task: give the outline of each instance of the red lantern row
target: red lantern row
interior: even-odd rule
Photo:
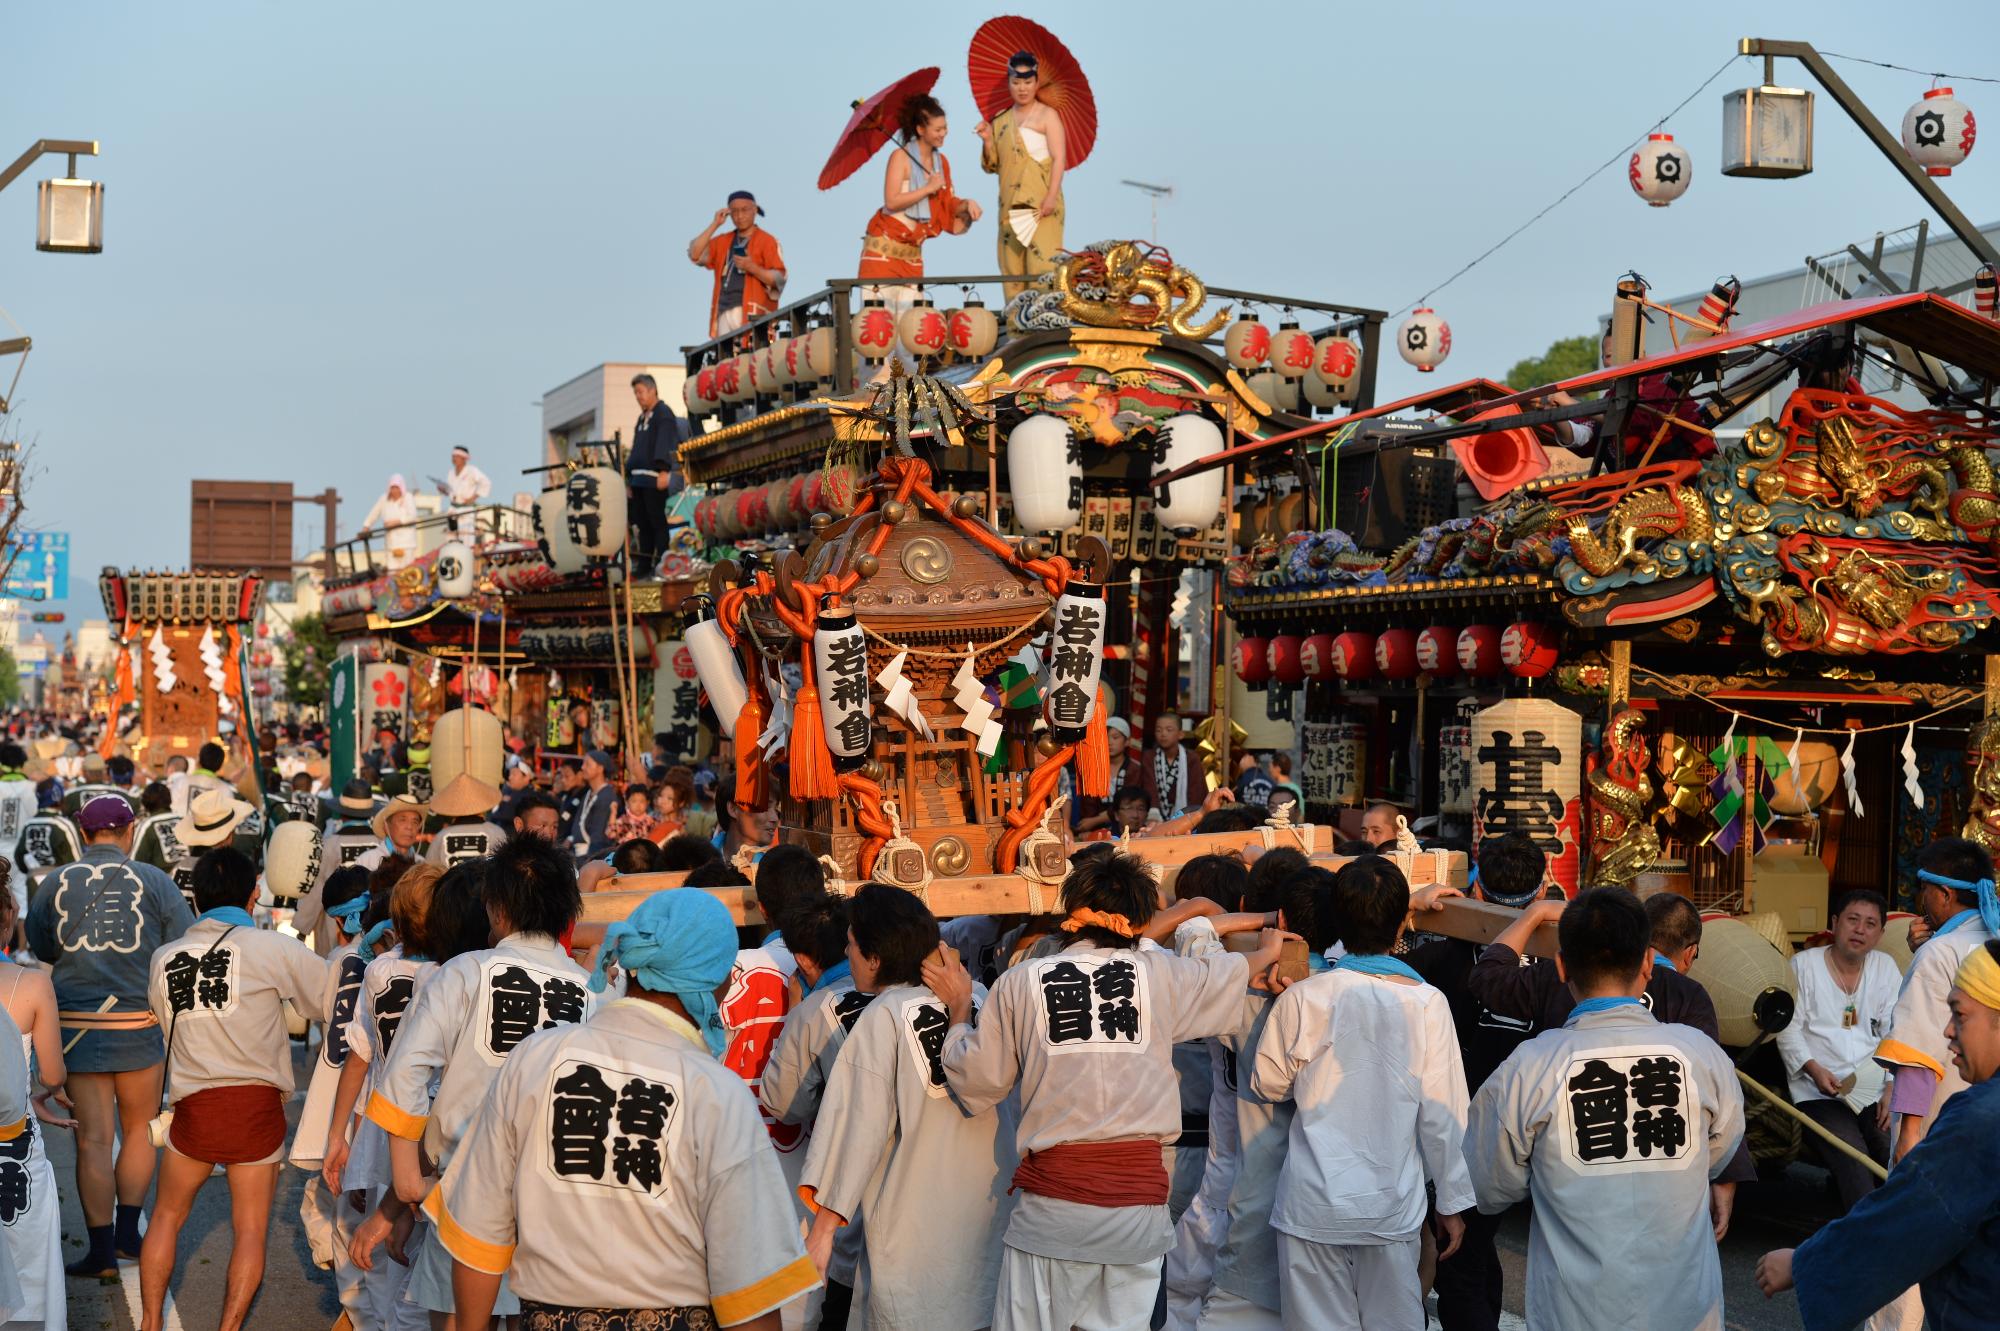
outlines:
[[[713,494],[697,502],[692,515],[695,530],[711,541],[736,539],[803,528],[815,512],[828,512],[837,517],[850,512],[859,492],[859,473],[850,465],[828,471],[817,470],[761,485]]]
[[[1337,679],[1353,683],[1377,677],[1398,682],[1426,674],[1437,680],[1463,674],[1473,678],[1493,678],[1504,669],[1519,678],[1543,677],[1555,666],[1559,654],[1555,634],[1544,624],[1523,620],[1502,629],[1489,625],[1475,625],[1460,631],[1438,624],[1420,631],[1393,627],[1378,635],[1360,631],[1244,637],[1236,642],[1235,671],[1247,683],[1301,684],[1307,680]]]

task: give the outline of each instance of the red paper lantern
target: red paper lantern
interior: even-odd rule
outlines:
[[[1317,633],[1303,638],[1299,652],[1301,666],[1306,677],[1310,679],[1329,679],[1334,677],[1332,661],[1334,639],[1331,633]]]
[[[1556,664],[1558,657],[1557,643],[1554,636],[1545,625],[1531,621],[1517,621],[1507,627],[1500,640],[1500,656],[1503,664],[1516,676],[1534,678],[1547,674]]]
[[[714,534],[714,511],[716,502],[711,496],[698,501],[695,506],[693,516],[693,524],[697,532],[705,538],[712,538]]]
[[[1248,684],[1264,683],[1269,677],[1270,670],[1268,652],[1269,644],[1266,639],[1254,636],[1241,638],[1236,642],[1235,669],[1238,677]]]
[[[770,485],[755,486],[749,491],[750,513],[749,529],[754,532],[762,532],[771,526],[770,497]]]
[[[1502,666],[1500,655],[1500,631],[1492,625],[1476,625],[1467,628],[1459,635],[1457,643],[1457,659],[1461,670],[1468,675],[1478,678],[1490,678],[1499,674]]]
[[[804,473],[792,478],[788,485],[788,506],[793,516],[793,526],[803,525],[810,517],[813,511],[809,497],[809,491],[814,478],[814,473]]]
[[[1283,377],[1293,379],[1301,378],[1312,370],[1315,359],[1315,346],[1312,338],[1300,328],[1296,319],[1286,319],[1272,337],[1269,358],[1271,368]]]
[[[1375,636],[1358,630],[1339,634],[1334,640],[1332,658],[1335,673],[1343,680],[1352,683],[1369,679],[1373,674],[1375,659]]]
[[[1416,644],[1417,634],[1415,630],[1404,628],[1391,628],[1380,634],[1375,645],[1375,661],[1377,669],[1385,679],[1397,680],[1413,678],[1418,672]]]
[[[757,506],[755,489],[747,488],[737,492],[734,508],[736,533],[744,535],[752,534],[758,530],[756,519]]]
[[[1437,679],[1451,678],[1459,673],[1457,650],[1458,631],[1444,625],[1434,625],[1420,632],[1417,636],[1415,647],[1417,666],[1420,671]]]
[[[1302,638],[1295,634],[1279,634],[1270,639],[1267,650],[1270,673],[1278,682],[1289,685],[1295,685],[1303,682],[1305,675],[1301,658]]]

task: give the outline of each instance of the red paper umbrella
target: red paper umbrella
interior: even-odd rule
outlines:
[[[1093,148],[1098,118],[1091,90],[1079,64],[1060,40],[1040,25],[1023,17],[1003,16],[988,20],[974,35],[968,53],[968,72],[975,104],[988,121],[1014,104],[1008,88],[1008,64],[1015,52],[1026,51],[1038,58],[1040,77],[1039,100],[1057,112],[1064,130],[1066,170],[1080,166]]]
[[[855,103],[853,113],[818,178],[818,189],[831,189],[852,174],[895,136],[902,108],[909,99],[930,92],[940,74],[939,67],[925,67],[905,76],[865,100]]]

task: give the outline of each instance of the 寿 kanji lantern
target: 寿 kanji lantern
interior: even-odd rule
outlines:
[[[1415,630],[1399,627],[1385,630],[1375,641],[1375,665],[1383,678],[1391,680],[1412,679],[1418,672],[1416,646],[1417,634]]]
[[[1498,675],[1502,668],[1500,653],[1500,631],[1492,625],[1475,625],[1462,630],[1457,639],[1456,654],[1460,670],[1467,675],[1477,678],[1490,678]]]
[[[811,329],[799,339],[801,365],[797,377],[801,380],[817,380],[832,376],[835,363],[835,331],[831,327],[820,326]]]
[[[711,370],[704,368],[696,373],[686,376],[683,382],[683,398],[687,414],[691,416],[703,414],[708,408],[706,397],[706,388],[713,383]]]
[[[1271,677],[1283,684],[1294,685],[1304,682],[1305,676],[1301,655],[1302,639],[1299,635],[1286,633],[1272,636],[1267,647],[1268,664]]]
[[[1628,178],[1633,191],[1653,207],[1664,207],[1683,194],[1691,182],[1691,161],[1685,149],[1669,133],[1652,133],[1631,155],[1628,167]]]
[[[811,491],[817,480],[817,473],[803,473],[792,478],[786,485],[786,507],[791,513],[791,524],[795,526],[806,522],[814,511],[813,503],[818,496]]]
[[[716,401],[722,403],[733,403],[741,400],[742,395],[739,391],[738,382],[741,367],[734,357],[721,359],[712,369],[713,381]]]
[[[1333,678],[1333,635],[1329,633],[1316,633],[1305,637],[1300,644],[1299,655],[1302,669],[1306,678],[1316,680]]]
[[[753,486],[742,491],[739,503],[739,522],[745,532],[753,535],[761,533],[765,528],[769,518],[767,492],[764,486]]]
[[[1397,349],[1402,359],[1422,372],[1431,372],[1448,357],[1451,347],[1451,332],[1448,324],[1429,307],[1418,307],[1400,326],[1396,335]]]
[[[895,346],[897,335],[897,319],[878,298],[867,298],[854,317],[851,326],[853,343],[864,360],[879,361],[890,355]]]
[[[1319,340],[1314,349],[1313,374],[1320,383],[1335,390],[1340,400],[1346,400],[1352,397],[1360,365],[1360,350],[1353,340],[1345,336],[1329,335]]]
[[[1245,310],[1226,331],[1224,339],[1225,356],[1231,366],[1239,370],[1251,370],[1263,366],[1270,357],[1272,340],[1270,330]]]
[[[1418,670],[1437,679],[1451,678],[1459,673],[1457,646],[1459,631],[1443,625],[1433,625],[1417,634],[1415,649]]]
[[[1017,525],[1026,533],[1065,531],[1079,525],[1082,509],[1082,468],[1079,450],[1063,417],[1050,414],[1033,414],[1024,419],[1008,434],[1007,461]]]
[[[1312,370],[1314,365],[1314,344],[1312,338],[1301,329],[1296,318],[1286,317],[1271,338],[1270,355],[1271,368],[1287,379],[1301,379]]]
[[[1237,676],[1247,684],[1259,684],[1268,680],[1270,672],[1268,653],[1269,644],[1267,639],[1257,636],[1247,636],[1238,639],[1235,646],[1234,668]]]
[[[1339,634],[1333,641],[1332,657],[1335,674],[1349,684],[1364,681],[1372,676],[1375,664],[1375,636],[1358,630]]]
[[[1162,528],[1177,532],[1200,531],[1217,522],[1223,511],[1223,471],[1215,467],[1183,477],[1154,490],[1154,521]],[[1221,430],[1212,418],[1196,413],[1181,413],[1160,424],[1153,474],[1155,478],[1222,451],[1225,441]]]
[[[712,497],[704,497],[696,502],[693,512],[693,524],[697,533],[705,538],[711,539],[716,536],[716,516],[717,500]]]
[[[623,547],[626,535],[626,492],[624,478],[614,469],[598,467],[579,470],[568,478],[565,489],[564,518],[571,541],[588,556],[603,557],[616,553]]]
[[[1532,621],[1523,620],[1510,624],[1500,638],[1500,659],[1511,673],[1519,677],[1534,678],[1547,674],[1555,666],[1558,656],[1556,638],[1545,625]]]
[[[998,319],[976,295],[968,298],[964,306],[951,312],[948,322],[948,344],[955,355],[971,359],[984,358],[992,352],[998,341]]]
[[[934,358],[943,354],[948,344],[948,328],[945,315],[926,297],[920,297],[897,319],[897,337],[904,351],[913,359]]]
[[[1971,109],[1955,98],[1950,87],[1938,87],[1925,92],[1920,100],[1906,111],[1901,128],[1901,139],[1906,153],[1932,177],[1949,176],[1953,168],[1963,162],[1973,149],[1976,136],[1976,123]]]
[[[753,399],[761,390],[758,384],[756,365],[756,353],[752,351],[745,351],[738,354],[734,359],[737,365],[738,375],[737,379],[739,400],[746,401]]]

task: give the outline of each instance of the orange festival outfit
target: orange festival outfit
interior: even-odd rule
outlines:
[[[734,229],[726,229],[709,240],[707,253],[699,265],[713,270],[713,281],[709,327],[711,337],[716,335],[717,320],[730,250],[736,235]],[[749,232],[745,257],[755,265],[784,272],[785,265],[780,245],[770,233],[758,225]],[[746,322],[776,310],[775,300],[762,282],[743,272],[742,301],[743,317]]]
[[[912,219],[903,214],[892,214],[878,207],[869,219],[857,274],[860,279],[880,283],[899,283],[924,276],[922,246],[927,239],[950,231],[958,209],[948,158],[939,151],[936,173],[942,176],[945,186],[922,202],[928,206],[928,219]]]

